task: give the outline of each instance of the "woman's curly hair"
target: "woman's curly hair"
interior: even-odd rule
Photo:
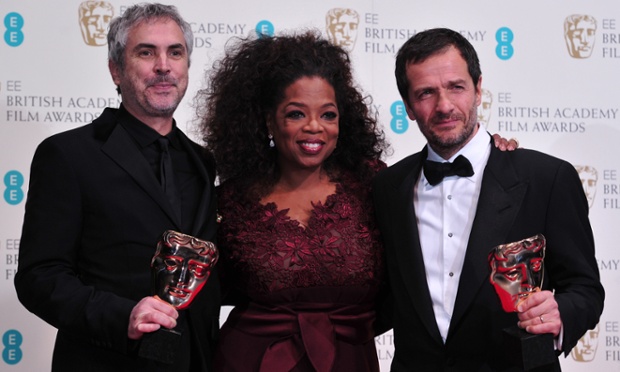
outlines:
[[[267,194],[278,179],[277,148],[270,148],[266,118],[274,113],[277,106],[284,98],[285,89],[302,77],[322,77],[334,88],[339,112],[339,135],[336,149],[326,160],[323,167],[332,180],[336,180],[343,171],[353,172],[361,181],[368,181],[373,174],[372,164],[376,164],[387,147],[383,132],[378,128],[376,116],[369,110],[370,98],[363,96],[354,84],[350,59],[346,51],[324,39],[316,31],[307,31],[301,34],[239,39],[227,47],[224,58],[214,64],[213,69],[207,72],[207,87],[199,91],[195,102],[200,120],[200,130],[207,147],[215,157],[217,173],[221,183],[231,178],[241,183],[241,188],[254,190],[261,195]]]

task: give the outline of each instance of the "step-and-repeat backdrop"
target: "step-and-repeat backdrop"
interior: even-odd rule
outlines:
[[[536,0],[505,1],[485,0],[460,1],[332,0],[315,1],[259,0],[174,0],[181,13],[193,27],[195,45],[188,92],[176,115],[180,127],[197,140],[191,98],[203,84],[203,74],[221,55],[227,40],[258,32],[269,34],[309,28],[317,29],[350,51],[359,85],[370,96],[394,151],[386,161],[390,164],[422,148],[424,141],[415,123],[408,121],[393,78],[394,56],[401,44],[415,33],[431,27],[449,27],[462,33],[476,48],[482,63],[484,96],[479,118],[490,132],[518,138],[523,147],[537,149],[568,160],[579,170],[590,205],[590,216],[597,244],[597,260],[607,295],[604,313],[597,328],[587,334],[562,364],[564,371],[620,371],[620,253],[616,233],[620,227],[620,3],[614,1]],[[17,300],[13,284],[18,260],[22,219],[29,178],[29,167],[36,145],[49,135],[89,123],[107,106],[117,107],[120,102],[107,69],[106,35],[109,18],[123,13],[132,0],[83,1],[1,0],[0,5],[1,32],[0,49],[0,213],[0,371],[49,371],[55,330],[24,309]],[[388,371],[394,349],[390,333],[376,338],[382,370]]]

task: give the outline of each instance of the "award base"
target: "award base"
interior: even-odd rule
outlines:
[[[557,357],[554,350],[553,334],[531,334],[516,326],[504,329],[503,330],[504,346],[507,351],[507,358],[512,364],[522,368],[523,371],[530,371],[540,367],[547,366],[557,361]]]
[[[145,333],[142,338],[139,349],[138,354],[141,357],[167,364],[173,364],[179,347],[181,342],[181,332],[174,329],[168,329],[163,328],[151,333]]]

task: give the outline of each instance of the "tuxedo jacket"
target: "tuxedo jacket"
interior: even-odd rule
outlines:
[[[385,246],[390,292],[380,316],[393,325],[395,351],[391,371],[491,371],[512,370],[506,359],[501,329],[517,325],[517,313],[507,313],[502,310],[499,298],[489,280],[490,270],[487,256],[493,247],[542,233],[547,239],[543,290],[554,290],[564,328],[561,351],[567,354],[585,332],[596,325],[603,308],[604,295],[594,254],[594,240],[588,217],[588,204],[576,170],[568,162],[534,151],[521,149],[511,152],[501,152],[493,146],[483,176],[479,200],[467,248],[454,309],[445,344],[442,340],[435,318],[426,278],[413,200],[414,190],[427,154],[427,149],[406,158],[378,174],[372,187],[377,217]],[[559,362],[549,368],[559,371]]]
[[[158,369],[152,363],[136,356],[137,345],[127,337],[130,312],[141,298],[151,295],[150,262],[155,252],[157,242],[165,230],[171,229],[214,242],[216,229],[213,174],[202,148],[179,131],[179,138],[205,183],[191,231],[181,231],[173,210],[149,164],[132,138],[117,119],[117,110],[108,108],[92,124],[49,137],[38,146],[32,162],[29,188],[21,240],[19,263],[15,284],[19,299],[26,308],[58,329],[53,358],[53,371],[150,371]],[[220,302],[218,275],[214,273],[183,316],[187,316],[192,348],[181,352],[182,357],[191,357],[192,371],[205,371],[210,363],[211,353],[217,333]]]

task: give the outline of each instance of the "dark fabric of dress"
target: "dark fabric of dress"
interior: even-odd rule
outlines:
[[[369,187],[350,176],[342,178],[337,185],[335,194],[329,195],[324,203],[315,203],[307,228],[289,217],[286,210],[279,210],[273,202],[263,205],[237,191],[234,182],[227,182],[218,188],[218,211],[222,218],[218,234],[218,244],[222,252],[223,279],[232,296],[235,307],[222,327],[216,359],[216,371],[270,372],[291,371],[379,371],[374,339],[375,300],[383,278],[382,249],[374,219]]]

